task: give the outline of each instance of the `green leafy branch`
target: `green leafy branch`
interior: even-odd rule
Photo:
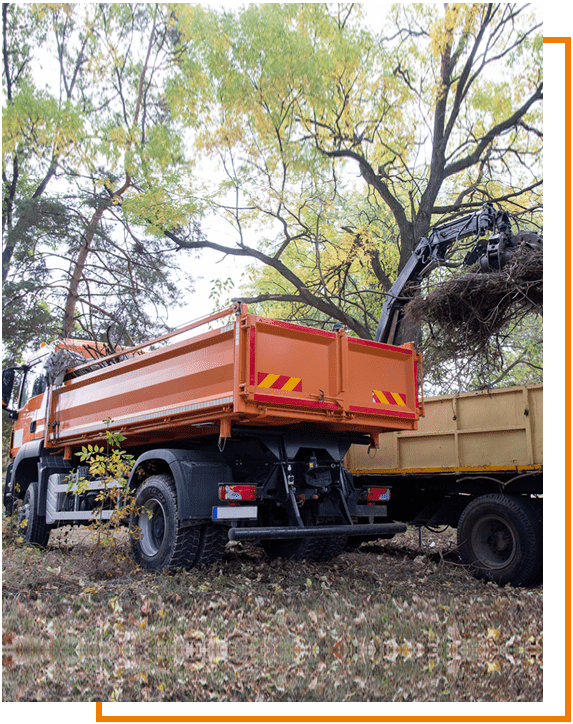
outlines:
[[[93,521],[89,526],[97,532],[96,545],[110,543],[112,531],[127,522],[135,510],[135,496],[129,488],[129,477],[134,464],[134,456],[126,452],[121,445],[127,438],[119,432],[114,432],[106,429],[106,445],[91,445],[83,446],[80,452],[75,453],[81,463],[88,466],[88,476],[70,478],[68,492],[77,495],[86,495],[90,489],[90,484],[97,480],[100,488],[94,498]],[[108,427],[113,421],[110,417],[103,421]],[[112,511],[108,518],[103,516],[104,511]]]

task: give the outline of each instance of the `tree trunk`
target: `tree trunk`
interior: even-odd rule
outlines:
[[[84,234],[79,252],[72,271],[64,311],[64,316],[61,334],[61,338],[68,338],[72,336],[74,321],[75,311],[79,296],[78,292],[80,283],[83,277],[84,270],[92,242],[96,231],[107,205],[99,205],[93,215]]]

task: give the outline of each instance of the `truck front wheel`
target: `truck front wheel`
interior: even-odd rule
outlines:
[[[201,529],[195,526],[182,527],[177,515],[177,500],[175,484],[171,476],[163,474],[149,477],[136,492],[136,513],[132,516],[131,527],[131,542],[133,554],[136,561],[148,569],[158,571],[192,567],[195,561],[200,543]]]
[[[543,545],[542,538],[542,524],[534,505],[526,499],[516,496],[508,496],[493,494],[481,496],[472,501],[463,511],[458,523],[457,534],[458,549],[463,562],[467,564],[475,577],[492,580],[501,585],[510,584],[517,586],[531,585],[538,580],[542,566]]]
[[[30,544],[44,548],[47,545],[50,533],[50,529],[47,525],[45,516],[38,515],[37,508],[39,493],[39,487],[37,482],[31,482],[25,493],[23,502],[19,511],[19,524],[24,539]]]

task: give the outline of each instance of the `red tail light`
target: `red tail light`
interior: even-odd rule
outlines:
[[[219,485],[219,499],[223,501],[237,502],[240,501],[256,501],[256,485]]]
[[[390,500],[390,488],[372,487],[368,489],[368,501],[371,502],[387,501]]]

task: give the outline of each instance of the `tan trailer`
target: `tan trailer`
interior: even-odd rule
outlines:
[[[417,431],[402,431],[381,435],[379,448],[374,452],[353,445],[346,458],[345,464],[354,474],[372,473],[385,474],[426,473],[505,472],[540,471],[543,463],[543,384],[517,387],[425,398],[425,417],[420,418]]]
[[[530,584],[540,580],[542,565],[543,384],[425,398],[425,413],[415,431],[397,431],[381,435],[378,449],[374,451],[352,446],[344,461],[359,485],[367,484],[386,491],[381,494],[387,502],[389,519],[432,528],[444,525],[456,527],[460,558],[479,576],[490,578],[501,583]]]

